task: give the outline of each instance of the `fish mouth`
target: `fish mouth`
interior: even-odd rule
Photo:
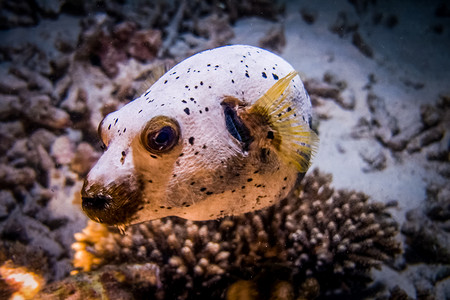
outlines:
[[[117,185],[113,184],[107,187],[100,186],[99,184],[95,184],[89,185],[86,179],[82,189],[82,209],[87,216],[94,221],[100,223],[113,226],[130,224],[136,217],[136,213],[141,209],[143,203],[140,189],[131,189],[128,184]]]

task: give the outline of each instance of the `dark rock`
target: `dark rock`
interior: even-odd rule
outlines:
[[[0,120],[5,120],[12,119],[16,117],[20,114],[21,108],[20,98],[16,95],[10,95],[0,94]]]
[[[362,169],[365,173],[369,172],[378,171],[382,170],[386,168],[386,157],[382,149],[379,145],[374,142],[375,144],[365,147],[359,151],[359,154],[363,161],[367,163],[367,166]]]
[[[361,53],[367,57],[372,58],[373,58],[374,54],[372,49],[363,38],[359,32],[354,32],[352,37],[352,41],[353,45],[355,45]]]
[[[359,27],[358,23],[354,21],[350,21],[346,13],[344,12],[339,12],[336,20],[329,28],[331,32],[335,33],[340,37],[342,38],[350,33],[355,32],[358,28]]]
[[[383,142],[386,146],[392,138],[400,132],[397,119],[389,113],[386,107],[384,99],[378,96],[371,92],[369,92],[367,96],[367,103],[369,110],[372,114],[372,121],[376,127],[375,132],[375,136]]]
[[[13,146],[16,140],[17,139],[25,136],[25,131],[22,122],[18,121],[14,121],[10,122],[1,122],[0,125],[0,141],[1,139],[0,148],[0,154],[2,154],[7,153],[5,152],[9,150],[9,148]]]
[[[51,81],[47,78],[38,73],[31,70],[22,66],[17,67],[10,68],[10,73],[27,82],[28,89],[33,90],[38,90],[44,94],[51,94],[53,90],[53,86]]]
[[[259,46],[262,48],[272,51],[276,53],[281,53],[283,50],[286,44],[286,38],[284,32],[284,28],[281,24],[280,26],[275,26],[273,27],[266,33],[264,37],[259,40]]]
[[[140,30],[134,33],[131,37],[128,43],[128,53],[133,57],[139,60],[144,61],[149,61],[153,60],[156,56],[162,44],[162,38],[161,31],[157,30],[150,29],[146,30]]]
[[[436,106],[432,106],[432,105],[427,104],[421,106],[420,112],[422,120],[422,121],[426,127],[431,127],[437,125],[442,119],[442,110],[439,110]]]
[[[0,186],[4,187],[25,186],[32,186],[36,178],[36,173],[34,169],[26,167],[22,168],[15,168],[5,164],[0,164]]]
[[[402,232],[406,237],[406,242],[408,246],[405,256],[410,262],[442,263],[450,264],[450,240],[448,237],[448,223],[450,220],[450,204],[449,200],[450,191],[448,186],[443,186],[429,185],[427,188],[427,197],[423,206],[411,210],[406,213],[406,220],[402,227]]]
[[[16,203],[15,199],[11,191],[7,190],[0,190],[0,220],[6,218],[13,209],[15,207]]]
[[[420,136],[420,146],[423,147],[427,146],[433,143],[437,142],[442,139],[443,135],[444,137],[444,132],[442,128],[436,127],[437,128],[433,128],[426,131],[422,134]]]
[[[55,129],[60,129],[68,127],[70,124],[70,118],[67,112],[52,105],[50,97],[47,95],[41,94],[33,95],[27,94],[29,95],[23,95],[22,99],[24,103],[24,108],[23,113],[26,118],[30,121],[39,125]]]
[[[301,8],[300,11],[302,18],[305,22],[306,23],[310,25],[314,23],[316,20],[318,15],[317,11],[312,10],[307,8]]]
[[[0,93],[9,94],[17,94],[21,91],[25,91],[28,87],[27,82],[15,76],[10,74],[5,74],[7,75],[3,75],[1,80],[0,81]]]
[[[339,87],[335,85],[315,79],[310,79],[303,82],[305,83],[305,87],[309,94],[312,95],[318,96],[324,98],[330,98],[335,99],[339,97],[340,91]]]

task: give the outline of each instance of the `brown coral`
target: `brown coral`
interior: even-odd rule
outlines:
[[[86,236],[89,232],[85,231],[83,237],[77,236],[77,245],[90,242],[89,247],[80,247],[84,252],[89,251],[91,259],[85,263],[90,267],[96,264],[146,263],[150,262],[158,265],[161,271],[161,287],[158,291],[161,298],[191,299],[201,295],[207,295],[216,298],[224,298],[227,287],[234,281],[253,279],[259,294],[264,295],[264,289],[280,292],[275,279],[290,282],[292,287],[298,287],[309,280],[317,281],[322,293],[338,292],[343,293],[344,286],[357,290],[370,281],[370,271],[372,267],[378,268],[400,251],[399,244],[395,239],[397,225],[385,210],[392,205],[368,201],[368,197],[361,193],[346,191],[334,191],[330,186],[331,177],[315,171],[305,178],[299,193],[270,208],[236,217],[228,217],[218,221],[194,222],[176,218],[168,218],[153,221],[128,228],[123,236],[117,232],[103,233],[102,242],[91,243],[98,240]],[[295,288],[291,292],[297,296],[308,292]]]

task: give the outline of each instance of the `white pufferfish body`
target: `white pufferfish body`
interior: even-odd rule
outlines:
[[[92,219],[98,222],[121,226],[169,216],[177,216],[193,220],[205,220],[243,213],[267,207],[286,197],[306,171],[314,145],[314,134],[311,130],[311,104],[301,80],[290,64],[280,57],[268,51],[251,46],[233,45],[205,51],[186,59],[167,72],[142,95],[119,110],[106,116],[99,128],[100,135],[106,146],[106,150],[86,178],[82,193],[84,211]],[[266,109],[273,114],[275,109],[267,106],[275,100],[264,95],[282,79],[286,79],[282,93],[278,93],[276,98],[284,98],[276,105],[278,117],[286,113],[288,121],[280,119],[280,131],[270,129],[272,123],[259,126],[257,121],[252,121],[248,110],[259,99],[265,97]],[[285,136],[283,129],[288,125],[300,128],[303,135],[298,142],[308,153],[285,154],[282,146],[286,139],[296,140],[295,136]],[[306,160],[306,167],[301,167],[290,159]],[[264,110],[262,119],[267,119]],[[257,133],[260,127],[264,133]]]

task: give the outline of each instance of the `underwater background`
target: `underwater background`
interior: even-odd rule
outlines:
[[[450,299],[450,2],[441,0],[425,1],[338,0],[308,1],[231,0],[218,1],[145,1],[5,0],[0,2],[0,299],[398,299]],[[195,222],[170,217],[129,227],[123,236],[117,229],[90,222],[82,212],[80,191],[86,174],[102,153],[96,129],[103,117],[137,97],[156,77],[161,65],[170,66],[199,51],[229,44],[247,44],[261,47],[281,55],[299,72],[312,101],[320,142],[319,151],[299,190],[275,206],[248,214],[211,221]]]

